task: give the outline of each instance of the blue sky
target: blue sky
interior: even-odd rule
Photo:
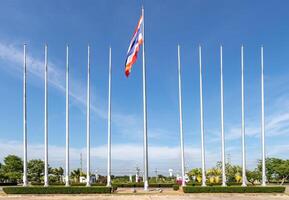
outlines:
[[[288,158],[289,104],[288,74],[289,28],[285,22],[289,15],[288,11],[289,3],[285,1],[230,1],[186,0],[180,1],[144,0],[145,9],[148,118],[149,152],[149,164],[150,172],[157,168],[165,175],[170,167],[178,172],[180,168],[177,65],[177,44],[181,45],[183,100],[183,117],[186,167],[200,167],[200,146],[198,45],[201,44],[203,49],[203,78],[205,137],[207,167],[211,167],[221,158],[220,135],[220,98],[219,45],[223,44],[226,153],[233,164],[241,164],[241,95],[240,45],[244,44],[245,58],[245,97],[247,153],[248,168],[253,168],[261,155],[260,136],[261,101],[260,96],[260,46],[264,44],[265,82],[265,106],[267,155]],[[65,44],[70,44],[71,100],[70,106],[71,154],[71,168],[80,167],[79,157],[82,151],[85,164],[86,106],[85,108],[86,92],[87,43],[91,45],[91,78],[92,106],[91,121],[92,169],[104,173],[106,165],[108,66],[108,47],[112,46],[112,63],[113,67],[112,88],[112,173],[132,173],[137,165],[142,168],[142,86],[141,56],[134,66],[130,78],[124,76],[124,65],[129,42],[140,15],[141,2],[126,0],[116,1],[100,0],[72,1],[2,0],[0,10],[0,95],[0,159],[11,153],[22,156],[22,79],[23,43],[28,43],[28,134],[29,144],[28,159],[43,158],[44,121],[44,44],[48,43],[49,53],[49,161],[52,166],[64,165],[65,125]]]

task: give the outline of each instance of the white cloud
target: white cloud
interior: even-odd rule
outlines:
[[[266,109],[265,116],[265,131],[266,137],[272,137],[286,135],[289,133],[289,98],[287,94],[284,94],[275,99],[272,105],[267,105],[270,109]],[[253,137],[260,137],[261,133],[261,123],[259,120],[258,122],[249,118],[246,118],[245,128],[245,132],[246,136]],[[225,136],[226,140],[241,140],[241,124],[225,124]],[[219,136],[221,130],[209,130],[209,132],[216,136]],[[212,137],[208,142],[215,142],[221,139],[218,137]]]
[[[112,170],[116,173],[127,173],[133,170],[137,164],[142,169],[143,151],[142,144],[112,144],[112,164],[113,162]],[[152,172],[156,167],[161,171],[166,171],[170,168],[180,171],[180,146],[149,146],[149,165]],[[100,146],[91,148],[92,169],[97,169],[101,172],[104,172],[106,168],[107,152],[107,145],[102,145]],[[4,157],[10,154],[14,154],[22,157],[23,151],[22,152],[23,147],[22,143],[18,141],[9,141],[0,139],[0,160],[3,160]],[[61,146],[49,145],[49,163],[53,166],[64,166],[65,158],[65,147]],[[200,160],[200,148],[192,148],[190,147],[185,149],[186,167],[187,165],[190,169],[192,166],[197,167]],[[72,168],[78,168],[79,166],[80,153],[82,153],[83,159],[83,165],[85,169],[86,148],[78,148],[70,147],[70,159]],[[44,149],[43,144],[28,144],[28,159],[44,159]],[[219,156],[216,152],[208,151],[206,153],[207,166],[214,166]]]

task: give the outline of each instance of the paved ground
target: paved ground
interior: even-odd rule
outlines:
[[[241,200],[289,200],[289,196],[285,194],[281,195],[282,194],[275,195],[267,194],[269,195],[263,194],[194,194],[176,195],[157,194],[153,195],[76,195],[70,196],[66,195],[40,196],[0,196],[0,200],[57,200],[136,200],[134,199],[141,200],[197,200],[230,200],[232,199]]]
[[[174,191],[170,188],[163,189],[162,191],[155,189],[148,192],[144,192],[141,188],[137,189],[136,193],[133,193],[133,190],[130,188],[119,188],[117,193],[113,194],[105,195],[7,195],[2,192],[0,187],[0,200],[136,200],[134,199],[141,200],[232,200],[230,199],[240,200],[289,200],[288,186],[285,194],[185,194],[179,191]]]

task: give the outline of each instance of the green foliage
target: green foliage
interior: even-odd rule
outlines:
[[[63,186],[66,184],[62,182],[52,182],[48,184],[51,186]],[[69,185],[77,187],[78,186],[86,186],[86,183],[72,183]],[[45,183],[31,182],[31,185],[36,186],[43,186],[44,184]],[[106,184],[94,183],[92,183],[91,186],[106,186]]]
[[[247,181],[248,181],[253,185],[255,185],[256,182],[261,180],[261,172],[258,170],[256,169],[252,171],[248,170],[246,172]]]
[[[71,175],[71,177],[74,181],[75,183],[79,183],[81,174],[81,170],[79,168],[77,169],[72,171],[70,177]]]
[[[64,175],[64,171],[62,167],[58,167],[60,168],[51,168],[49,173],[53,176],[49,176],[49,183],[54,183],[59,182],[57,183],[63,182],[62,179],[63,173]]]
[[[111,184],[114,186],[123,188],[121,187],[132,187],[130,188],[137,187],[144,187],[144,186],[143,182],[139,182],[141,183],[127,183]],[[151,183],[150,182],[149,187],[156,188],[173,187],[174,183]]]
[[[194,168],[190,171],[189,171],[188,175],[191,180],[194,178],[195,178],[195,182],[196,180],[199,184],[200,183],[202,179],[202,173],[201,168]]]
[[[116,184],[121,183],[129,183],[129,176],[117,176],[112,179],[112,183]]]
[[[0,162],[0,182],[3,182],[5,178],[2,168],[2,164]]]
[[[43,161],[39,159],[33,159],[28,162],[28,176],[29,180],[33,182],[37,182],[40,183],[44,173],[44,161]]]
[[[90,187],[74,187],[56,186],[42,187],[36,186],[33,186],[29,187],[3,187],[3,191],[7,194],[87,194],[106,193],[111,193],[113,188],[109,187],[102,186]]]
[[[276,177],[276,171],[274,169],[276,166],[281,164],[282,163],[282,159],[274,158],[266,158],[265,162],[266,170],[266,175],[268,182],[273,181],[274,177]],[[258,165],[257,167],[260,172],[262,171],[262,160],[259,160]]]
[[[176,185],[173,185],[173,190],[178,191],[180,186],[178,184],[174,184]]]
[[[23,167],[23,163],[21,158],[17,156],[13,155],[9,155],[4,158],[4,163],[1,167],[0,172],[2,179],[5,179],[9,181],[10,182],[20,182],[22,177]]]
[[[278,166],[277,166],[274,168],[276,172],[276,174],[279,180],[280,178],[281,180],[281,184],[283,184],[285,180],[288,180],[289,174],[289,160],[284,160],[286,161],[282,161],[282,163]]]
[[[277,158],[267,158],[265,162],[266,170],[266,176],[268,181],[271,182],[275,181],[279,181],[281,182],[281,186],[287,179],[288,182],[289,174],[289,160],[284,160]],[[261,172],[262,168],[262,163],[263,162],[259,161],[257,169]]]
[[[233,186],[229,187],[215,186],[210,187],[190,186],[185,186],[187,187],[183,187],[184,194],[185,193],[284,193],[285,189],[285,187],[277,186],[279,187],[267,187],[255,186],[249,187]]]
[[[201,186],[201,183],[191,181],[186,184],[188,186]],[[227,182],[227,186],[240,186],[241,184],[242,183],[232,182]],[[207,181],[206,184],[208,186],[221,186],[221,183],[211,183]]]
[[[0,186],[16,186],[17,184],[17,182],[7,182],[1,183],[0,181]]]
[[[170,183],[174,184],[175,182],[175,178],[167,177],[166,177],[162,175],[158,175],[158,177],[150,177],[149,180],[149,184],[155,184],[166,183]]]

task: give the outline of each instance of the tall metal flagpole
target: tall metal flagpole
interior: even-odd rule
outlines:
[[[266,186],[266,174],[265,157],[265,125],[264,108],[264,70],[263,53],[263,45],[261,48],[261,104],[262,108],[261,125],[261,131],[262,149],[262,186]]]
[[[69,180],[69,47],[67,44],[66,49],[66,160],[65,177],[65,185],[68,186],[70,185]]]
[[[24,44],[24,56],[23,73],[23,186],[27,186],[27,149],[27,111],[26,94],[26,44]]]
[[[223,85],[223,49],[221,45],[220,48],[220,70],[221,92],[221,136],[222,154],[222,186],[226,186],[226,181],[225,162],[225,146],[224,129],[224,102]]]
[[[48,186],[49,185],[48,176],[48,50],[47,52],[48,48],[46,43],[45,46],[45,106],[44,111],[45,109],[44,124],[44,131],[45,149],[45,162],[44,179],[44,186]]]
[[[245,122],[244,105],[244,63],[243,44],[241,47],[241,86],[242,110],[242,126],[241,130],[242,140],[242,186],[247,186],[246,181],[246,164],[245,147]]]
[[[108,147],[107,151],[108,155],[107,166],[107,186],[110,187],[111,185],[111,70],[112,66],[111,61],[111,46],[109,49],[109,71],[108,88]]]
[[[90,186],[90,47],[88,44],[88,57],[87,74],[87,117],[86,121],[87,129],[87,154],[87,173],[86,186]]]
[[[148,184],[148,148],[147,129],[147,114],[146,95],[146,75],[145,56],[145,29],[144,22],[145,24],[144,17],[144,9],[142,6],[142,11],[143,21],[142,25],[143,43],[142,47],[143,49],[142,53],[143,69],[143,117],[144,121],[143,125],[144,137],[144,190],[148,190],[149,185]]]
[[[181,77],[181,71],[180,54],[180,45],[178,45],[178,74],[179,98],[179,111],[180,129],[180,138],[181,156],[181,162],[182,180],[182,186],[185,186],[185,172],[184,155],[184,145],[183,132],[182,115],[182,94]]]
[[[203,85],[202,76],[202,61],[201,46],[199,46],[199,58],[200,76],[200,117],[201,135],[201,150],[202,168],[202,186],[206,186],[206,179],[205,162],[205,157],[204,140],[204,130],[203,113],[203,94],[202,83]]]

